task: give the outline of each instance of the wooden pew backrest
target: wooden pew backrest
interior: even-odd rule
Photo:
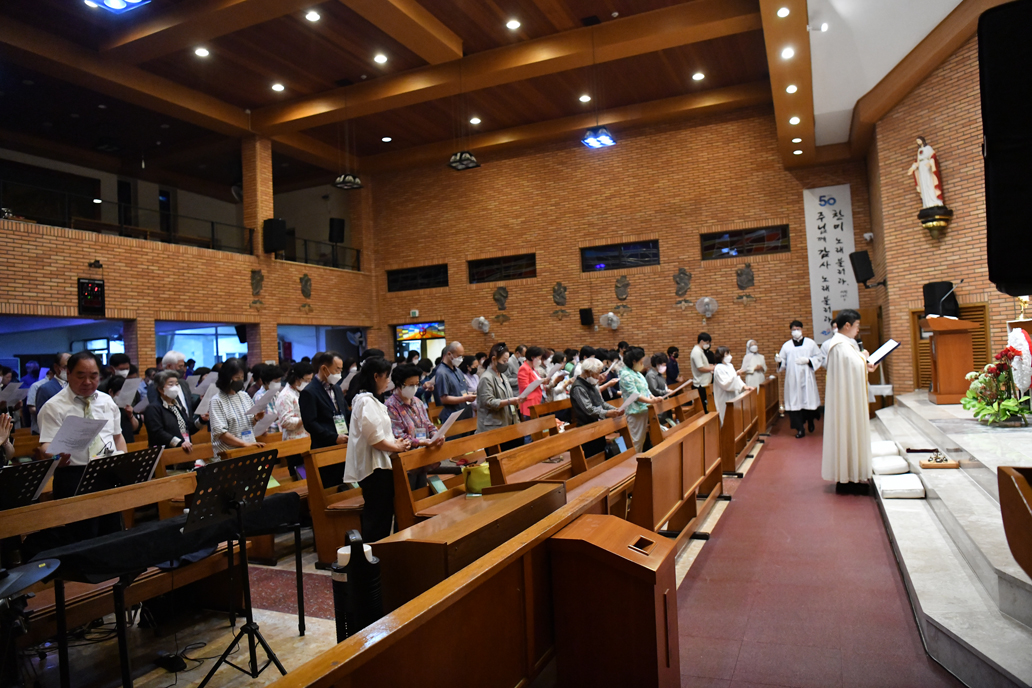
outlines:
[[[361,487],[339,492],[337,486],[324,486],[319,468],[345,463],[347,454],[346,444],[306,451],[304,461],[308,491],[308,505],[313,524],[318,561],[323,564],[330,564],[336,560],[336,550],[344,544],[344,534],[351,529],[360,530],[360,517],[363,505]]]
[[[256,453],[268,451],[275,449],[278,451],[278,459],[283,459],[290,456],[298,456],[303,454],[311,448],[311,437],[305,437],[298,439],[267,443],[263,448],[259,448],[252,446],[236,448],[220,453],[220,458],[225,459],[231,459]]]

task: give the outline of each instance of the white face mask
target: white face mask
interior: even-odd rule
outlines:
[[[754,345],[749,348],[750,353],[758,353],[758,345]]]
[[[296,390],[299,392],[305,389],[309,383],[306,381],[301,380],[296,387]]]
[[[357,366],[351,366],[349,369],[349,373],[352,373],[357,372],[358,368]]]
[[[587,377],[587,382],[595,386],[598,386],[601,380],[597,377],[589,377],[588,379]]]
[[[660,365],[658,366],[657,367],[657,372],[661,374],[665,373],[667,369],[667,365]]]
[[[730,364],[732,361],[733,356],[729,354],[724,356],[723,361],[724,364]]]
[[[327,381],[332,385],[334,385],[340,381],[342,377],[340,373],[335,373],[327,376]]]
[[[400,391],[402,397],[406,399],[412,399],[415,395],[418,386],[416,385],[402,387]]]
[[[167,386],[164,393],[167,398],[172,399],[178,399],[180,391],[180,387],[177,385]]]
[[[710,348],[711,344],[708,342],[703,342],[701,346],[702,346],[702,349],[707,350]]]
[[[57,378],[62,381],[67,382],[67,371],[63,369],[57,374]]]
[[[795,329],[791,331],[792,338],[795,340],[798,340],[802,338],[803,334],[801,330],[795,330]]]
[[[128,369],[124,370],[118,370],[114,371],[116,375],[123,378],[127,378],[129,373]]]

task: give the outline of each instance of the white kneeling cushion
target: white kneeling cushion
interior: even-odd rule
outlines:
[[[871,446],[872,456],[886,456],[897,455],[899,454],[899,450],[895,442],[891,441],[872,441]]]
[[[876,476],[875,482],[883,499],[921,499],[925,497],[925,492],[923,484],[918,476],[911,473],[896,475]]]
[[[872,457],[871,466],[875,475],[889,475],[904,474],[910,472],[910,467],[906,459],[897,455],[892,456],[876,456]]]

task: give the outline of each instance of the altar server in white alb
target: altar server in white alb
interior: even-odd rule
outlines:
[[[716,356],[721,362],[714,367],[714,399],[722,426],[724,421],[726,404],[743,392],[756,389],[747,385],[739,376],[732,363],[733,358],[728,346],[719,346],[716,351]]]
[[[832,339],[828,349],[825,416],[823,438],[822,479],[837,482],[837,492],[864,492],[871,475],[871,446],[868,401],[868,372],[873,372],[877,366],[870,364],[853,343],[860,327],[860,315],[856,310],[844,309],[837,317],[838,332]]]
[[[796,438],[805,437],[805,429],[815,432],[815,420],[819,417],[820,397],[815,372],[822,366],[823,358],[819,348],[813,339],[803,336],[802,322],[795,320],[790,325],[792,338],[784,344],[775,359],[779,366],[778,370],[785,373],[784,396],[784,406],[790,418],[791,427],[797,431]]]

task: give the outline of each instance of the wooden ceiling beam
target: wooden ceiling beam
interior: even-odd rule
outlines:
[[[771,101],[770,84],[765,81],[707,91],[608,110],[600,114],[598,123],[609,127],[622,125],[635,126],[688,117],[694,117],[765,104]],[[474,135],[469,142],[469,148],[483,161],[484,154],[537,144],[569,136],[574,133],[581,134],[588,128],[596,125],[595,115],[591,113]],[[430,164],[444,165],[456,148],[455,141],[447,140],[401,151],[362,158],[362,173],[407,168]]]
[[[111,56],[124,63],[139,64],[184,49],[201,45],[210,40],[311,7],[315,0],[187,0],[143,23],[128,29],[101,46],[100,52]]]
[[[297,159],[338,174],[342,171],[342,166],[353,172],[358,171],[360,164],[358,160],[335,147],[302,133],[288,133],[272,137],[274,149]]]
[[[463,54],[462,40],[443,23],[414,0],[341,0],[342,3],[430,64],[440,64],[461,58]]]
[[[254,113],[254,129],[269,135],[305,129],[468,92],[601,63],[759,29],[761,23],[755,0],[697,0],[681,4],[484,52],[446,63],[417,69],[356,84],[286,103],[262,107]]]

